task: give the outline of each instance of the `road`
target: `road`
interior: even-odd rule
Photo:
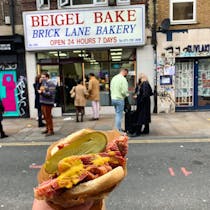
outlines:
[[[115,191],[111,193],[106,202],[107,210],[199,210],[210,210],[210,148],[209,139],[205,142],[184,142],[180,139],[169,143],[167,141],[163,142],[156,140],[147,141],[135,140],[130,141],[129,145],[128,162],[128,175]],[[4,210],[30,210],[33,198],[33,189],[36,185],[36,175],[38,171],[37,167],[43,163],[45,154],[48,144],[43,142],[31,146],[30,142],[27,146],[23,144],[2,144],[0,151],[0,162],[1,172],[0,181],[1,185],[0,200],[0,209]]]

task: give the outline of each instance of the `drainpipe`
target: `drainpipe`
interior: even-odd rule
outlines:
[[[14,4],[14,0],[11,0],[10,3],[10,17],[11,21],[12,33],[13,37],[15,34],[15,15]]]
[[[154,53],[154,58],[155,74],[155,79],[154,96],[154,108],[153,113],[157,113],[157,36],[156,32],[157,26],[156,20],[157,22],[157,13],[156,8],[157,4],[157,0],[153,0],[153,18],[152,35],[152,41]]]

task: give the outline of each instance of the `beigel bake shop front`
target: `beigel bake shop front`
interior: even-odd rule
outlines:
[[[57,85],[57,90],[58,96],[56,102],[57,108],[53,110],[59,115],[70,113],[74,111],[73,99],[70,98],[69,92],[76,83],[78,79],[83,79],[87,85],[89,73],[94,73],[100,82],[100,104],[102,108],[106,106],[105,111],[111,105],[109,85],[112,77],[118,73],[121,67],[126,67],[129,71],[128,79],[129,87],[129,91],[133,92],[135,87],[138,64],[138,57],[144,52],[145,38],[145,8],[143,4],[138,6],[102,8],[103,10],[99,8],[90,10],[84,9],[78,11],[74,10],[56,10],[27,12],[23,13],[26,54],[26,61],[29,83],[29,92],[33,94],[33,89],[32,85],[34,81],[35,76],[43,72],[48,72]],[[30,115],[33,116],[34,111],[33,102],[30,106]],[[34,101],[34,95],[30,93],[30,101]],[[152,58],[152,46],[149,53]],[[91,105],[87,102],[87,107]],[[153,65],[151,60],[151,66]]]

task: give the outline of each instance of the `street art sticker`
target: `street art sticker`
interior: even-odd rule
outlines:
[[[16,70],[10,70],[8,71],[0,71],[0,97],[5,108],[5,111],[4,116],[20,116],[20,114],[18,106],[19,101],[18,98],[16,86],[17,77],[16,74]]]

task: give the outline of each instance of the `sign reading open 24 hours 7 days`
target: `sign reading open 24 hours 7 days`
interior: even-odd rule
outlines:
[[[25,41],[26,50],[30,51],[56,49],[70,49],[87,48],[106,47],[129,46],[137,46],[145,44],[145,9],[144,5],[135,6],[102,8],[98,9],[68,10],[51,10],[47,11],[25,12],[23,14],[24,25]]]

